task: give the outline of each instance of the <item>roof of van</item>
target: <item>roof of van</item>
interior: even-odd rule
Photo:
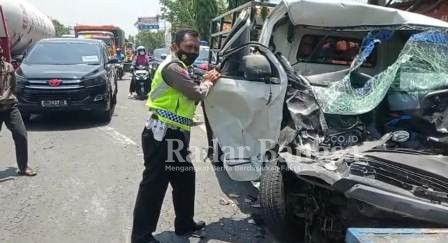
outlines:
[[[347,27],[370,26],[383,26],[406,25],[418,25],[448,28],[448,23],[437,19],[418,14],[390,8],[367,4],[351,0],[283,0],[279,6],[286,7],[291,22],[295,25],[301,25],[325,27]]]

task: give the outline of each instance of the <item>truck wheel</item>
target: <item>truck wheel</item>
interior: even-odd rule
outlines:
[[[295,225],[292,219],[292,212],[289,212],[286,194],[285,175],[280,167],[275,163],[272,162],[267,164],[261,178],[260,192],[259,197],[264,221],[270,231],[275,237],[275,238],[281,242],[285,242],[298,241],[300,238],[300,228],[294,228]]]

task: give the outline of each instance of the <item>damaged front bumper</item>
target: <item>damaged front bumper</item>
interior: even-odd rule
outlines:
[[[355,199],[371,205],[388,212],[399,214],[407,217],[440,224],[448,224],[448,205],[437,204],[426,200],[423,200],[414,196],[407,196],[387,191],[386,188],[376,187],[360,184],[356,184],[344,193],[346,197]]]
[[[342,193],[347,199],[354,199],[372,206],[380,210],[408,218],[444,225],[448,225],[448,198],[444,198],[448,179],[442,176],[444,172],[430,169],[422,170],[422,166],[433,169],[438,167],[437,161],[442,162],[436,155],[433,161],[426,159],[420,155],[408,155],[403,156],[402,160],[419,159],[420,166],[411,167],[403,164],[404,161],[394,161],[388,160],[378,161],[379,153],[374,154],[377,158],[369,157],[366,153],[356,158],[348,156],[346,160],[338,159],[339,163],[330,163],[323,161],[318,161],[292,155],[287,152],[280,155],[289,168],[300,180],[305,178],[307,182],[322,181],[326,183],[315,183],[319,186]],[[436,193],[440,197],[436,198],[417,193],[422,190],[430,192]],[[384,153],[384,158],[391,159],[388,154]]]

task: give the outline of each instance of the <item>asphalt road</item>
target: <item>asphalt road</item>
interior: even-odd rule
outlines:
[[[89,114],[81,113],[54,114],[42,116],[33,116],[31,123],[27,125],[29,131],[30,165],[40,173],[34,178],[17,177],[13,141],[9,132],[4,125],[0,135],[0,243],[67,243],[74,242],[123,243],[130,242],[130,236],[133,208],[143,168],[143,162],[140,136],[144,123],[145,112],[144,101],[127,99],[129,80],[119,81],[119,96],[114,117],[109,124],[96,123]],[[206,221],[208,225],[204,232],[205,238],[183,238],[175,236],[173,227],[174,215],[170,192],[167,193],[155,237],[163,242],[272,242],[272,239],[262,226],[258,203],[253,201],[257,194],[251,184],[232,181],[223,170],[216,169],[205,159],[206,143],[205,128],[203,124],[192,128],[192,146],[203,148],[193,150],[197,172],[196,207],[196,219]]]

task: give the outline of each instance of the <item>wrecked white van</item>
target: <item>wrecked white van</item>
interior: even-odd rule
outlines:
[[[292,235],[303,238],[308,242],[342,242],[347,227],[438,227],[448,223],[448,23],[416,14],[349,1],[311,0],[284,0],[269,13],[256,42],[253,35],[257,18],[252,14],[265,11],[263,6],[250,5],[249,12],[242,8],[232,14],[240,13],[224,40],[220,39],[217,64],[221,67],[222,77],[205,102],[208,123],[222,151],[222,163],[233,180],[260,182],[260,199],[267,225],[279,240],[289,240]],[[224,31],[222,27],[216,36],[223,35]]]

